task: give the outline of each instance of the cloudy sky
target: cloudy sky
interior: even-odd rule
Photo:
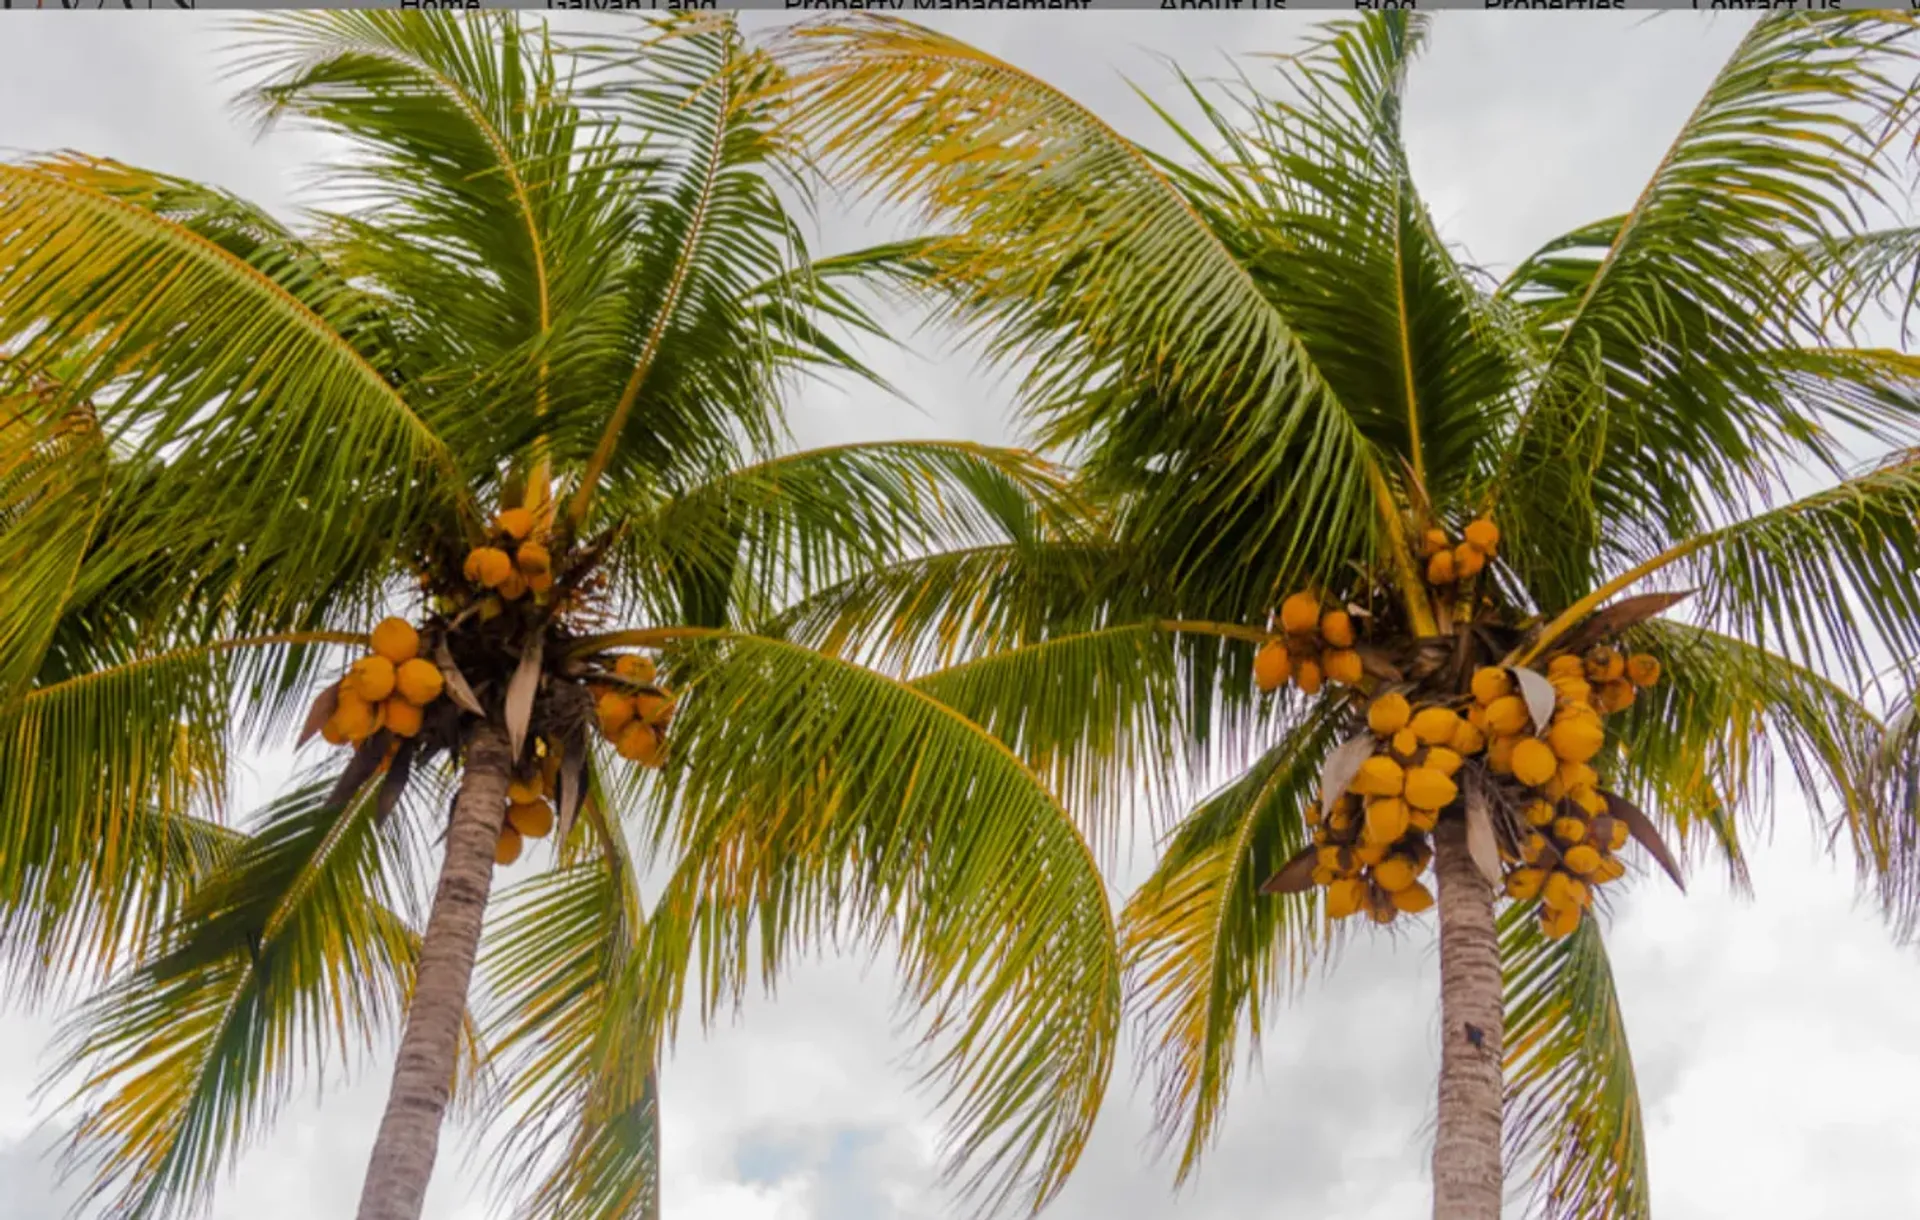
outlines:
[[[1920,1127],[1909,1099],[1920,1091],[1920,951],[1896,947],[1808,834],[1804,812],[1788,801],[1754,863],[1755,900],[1736,898],[1717,876],[1698,876],[1688,896],[1648,879],[1619,901],[1608,932],[1648,1117],[1655,1202],[1662,1220],[1787,1220],[1920,1214]],[[1144,1154],[1146,1100],[1123,1073],[1078,1176],[1049,1215],[1056,1218],[1397,1220],[1422,1215],[1437,1042],[1435,944],[1423,927],[1393,940],[1365,937],[1270,1027],[1264,1057],[1239,1086],[1221,1139],[1197,1182],[1176,1198],[1167,1168]],[[1414,78],[1408,122],[1413,162],[1442,229],[1482,264],[1509,265],[1548,236],[1626,208],[1745,21],[1690,14],[1446,14]],[[832,959],[796,972],[775,999],[751,1003],[738,1022],[684,1041],[664,1073],[666,1214],[672,1220],[919,1220],[948,1212],[931,1174],[936,1130],[900,1059],[909,1045],[892,1027],[887,970]],[[259,145],[229,115],[220,74],[223,25],[207,16],[12,12],[0,17],[0,149],[77,148],[220,184],[280,209],[297,197],[317,147],[310,138],[278,135]],[[998,14],[946,24],[1066,88],[1131,135],[1157,140],[1152,117],[1127,80],[1168,98],[1162,55],[1203,76],[1233,55],[1286,51],[1309,27],[1303,15],[1111,13],[1070,19]],[[352,1081],[300,1096],[215,1202],[214,1216],[326,1220],[350,1214],[384,1094],[383,1060]],[[904,352],[875,354],[919,410],[829,389],[795,404],[803,440],[922,435],[1007,439],[1005,393],[958,352],[923,334]],[[0,1012],[0,1220],[51,1220],[66,1199],[43,1155],[65,1117],[30,1096],[44,1066],[52,1013]],[[427,1210],[433,1220],[477,1220],[487,1213],[467,1147],[456,1140],[444,1154]],[[838,248],[885,236],[851,211],[828,207],[822,240]],[[249,792],[270,788],[288,760],[258,759]]]

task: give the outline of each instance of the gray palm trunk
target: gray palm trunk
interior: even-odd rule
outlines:
[[[1503,1018],[1501,972],[1492,887],[1471,858],[1464,819],[1448,816],[1435,827],[1435,860],[1440,946],[1442,1058],[1438,1089],[1437,1130],[1432,1163],[1433,1220],[1500,1220],[1503,1183],[1501,1152]]]
[[[441,1125],[451,1096],[471,980],[494,869],[496,843],[503,822],[511,765],[510,745],[503,729],[485,722],[474,730],[467,745],[465,766],[447,834],[443,863],[421,948],[417,977],[395,1066],[389,1098],[375,1142],[357,1214],[359,1220],[418,1220],[434,1167]]]

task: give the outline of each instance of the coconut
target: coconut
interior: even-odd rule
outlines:
[[[506,551],[493,547],[479,547],[469,553],[466,568],[469,578],[483,586],[492,589],[499,587],[516,574],[513,561]]]
[[[1466,542],[1489,557],[1495,553],[1500,539],[1500,532],[1496,524],[1488,518],[1482,517],[1469,523],[1462,532]]]
[[[1471,756],[1479,754],[1485,749],[1486,739],[1483,731],[1467,719],[1462,719],[1456,727],[1454,734],[1448,743],[1450,749],[1463,756]]]
[[[356,694],[371,704],[383,701],[393,692],[395,681],[395,666],[389,659],[376,653],[359,659],[350,668],[347,680]]]
[[[1546,876],[1545,870],[1533,867],[1518,868],[1508,874],[1505,884],[1505,890],[1508,896],[1518,900],[1530,900],[1539,896]]]
[[[1254,675],[1257,688],[1264,693],[1270,693],[1287,682],[1291,669],[1291,662],[1284,644],[1278,641],[1270,641],[1259,649],[1254,661]]]
[[[656,665],[650,657],[640,654],[623,654],[616,659],[614,665],[615,674],[630,682],[643,685],[652,683],[656,675]]]
[[[1486,565],[1486,555],[1468,543],[1461,543],[1452,553],[1454,569],[1458,579],[1465,580],[1476,576]]]
[[[532,532],[535,524],[534,514],[523,507],[504,509],[495,517],[495,525],[500,531],[516,541],[524,539]]]
[[[1405,798],[1408,805],[1425,810],[1439,810],[1454,800],[1458,793],[1458,787],[1451,778],[1435,768],[1420,765],[1405,772]]]
[[[1531,716],[1526,701],[1518,695],[1508,695],[1495,700],[1486,707],[1487,724],[1493,732],[1500,735],[1517,735],[1526,731],[1531,725]]]
[[[395,677],[395,688],[400,697],[416,706],[423,707],[438,698],[444,690],[445,678],[437,665],[424,659],[414,658],[403,663],[398,667]]]
[[[635,719],[636,711],[633,698],[614,692],[606,692],[596,700],[595,711],[602,733],[610,739],[617,739],[625,728]]]
[[[1556,775],[1558,764],[1553,751],[1547,743],[1536,738],[1528,737],[1516,742],[1511,755],[1512,773],[1520,782],[1529,786],[1538,786],[1545,783]]]
[[[1321,617],[1319,628],[1321,638],[1329,645],[1337,649],[1351,648],[1355,641],[1355,634],[1351,617],[1345,610],[1335,609],[1327,612]]]
[[[1509,671],[1501,667],[1483,667],[1476,670],[1470,681],[1471,692],[1476,701],[1483,705],[1492,703],[1502,697],[1512,693],[1513,681]]]
[[[1428,560],[1426,576],[1429,583],[1438,586],[1451,585],[1456,580],[1455,558],[1452,552],[1443,550],[1431,556]]]
[[[1578,906],[1562,908],[1541,908],[1540,919],[1543,934],[1550,940],[1562,939],[1576,930],[1583,914]]]
[[[1314,633],[1321,622],[1320,599],[1312,593],[1303,591],[1291,595],[1283,602],[1280,613],[1283,630],[1289,634],[1302,635]]]
[[[549,834],[554,823],[553,809],[543,799],[530,802],[517,802],[508,807],[506,820],[516,832],[527,838],[540,839]]]
[[[1327,887],[1326,905],[1328,917],[1336,919],[1346,918],[1358,912],[1363,904],[1366,894],[1364,883],[1357,879],[1342,879],[1334,882]]]
[[[1396,855],[1386,859],[1374,869],[1374,881],[1392,894],[1416,883],[1419,868],[1414,861],[1404,856]]]
[[[1422,883],[1415,881],[1405,887],[1392,891],[1392,900],[1397,910],[1410,914],[1418,914],[1432,907],[1434,903],[1434,896]]]
[[[1361,765],[1349,786],[1351,791],[1360,796],[1399,796],[1404,786],[1405,774],[1400,765],[1387,757],[1376,755],[1366,759]]]
[[[1596,871],[1601,861],[1600,853],[1594,848],[1584,843],[1569,848],[1564,855],[1566,866],[1574,872],[1583,876],[1589,875]]]
[[[1345,648],[1336,648],[1325,653],[1322,658],[1325,675],[1329,680],[1346,685],[1358,685],[1364,677],[1363,664],[1358,652]]]
[[[1635,686],[1644,687],[1653,685],[1660,677],[1661,667],[1656,658],[1646,654],[1635,654],[1626,661],[1626,676]]]
[[[1456,713],[1444,707],[1424,707],[1412,716],[1409,726],[1422,742],[1429,745],[1442,745],[1450,740],[1461,721]]]
[[[495,857],[496,865],[505,866],[513,864],[522,854],[523,842],[522,835],[510,826],[503,826],[496,843]]]
[[[423,725],[423,713],[420,707],[400,698],[392,698],[383,703],[383,722],[385,727],[397,737],[410,738],[418,734]]]
[[[1409,828],[1410,814],[1408,802],[1396,797],[1381,797],[1368,802],[1366,813],[1364,832],[1365,841],[1371,844],[1388,845],[1400,839]]]
[[[1313,658],[1307,658],[1300,661],[1295,668],[1295,681],[1302,693],[1310,696],[1318,694],[1322,686],[1323,673],[1320,664]]]
[[[373,651],[397,666],[417,655],[420,637],[414,627],[404,619],[389,616],[381,620],[370,633],[369,642]]]
[[[1424,765],[1450,777],[1457,773],[1464,761],[1461,755],[1448,747],[1434,746],[1428,749],[1423,760]]]
[[[1398,693],[1387,693],[1374,700],[1368,710],[1368,723],[1373,732],[1383,737],[1389,736],[1409,724],[1411,708],[1405,697]]]

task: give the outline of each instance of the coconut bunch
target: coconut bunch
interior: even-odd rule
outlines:
[[[506,795],[507,805],[495,852],[496,863],[503,866],[512,864],[521,856],[526,839],[544,839],[554,829],[561,757],[561,748],[540,738],[533,742],[534,760],[510,781]]]
[[[1423,534],[1427,583],[1442,588],[1476,577],[1496,554],[1500,536],[1498,526],[1486,517],[1469,522],[1457,544],[1442,528],[1430,527]]]
[[[462,573],[469,583],[490,591],[506,602],[517,601],[531,593],[539,601],[549,592],[553,582],[551,553],[545,543],[540,518],[534,510],[523,506],[504,509],[495,518],[487,540],[467,553]]]
[[[595,710],[601,735],[611,742],[620,756],[645,767],[658,769],[666,762],[666,731],[676,706],[671,690],[656,683],[657,666],[651,658],[638,654],[622,654],[613,665],[614,683],[595,687]]]
[[[390,617],[382,620],[369,635],[370,653],[354,661],[346,675],[333,688],[331,709],[319,729],[328,744],[358,746],[383,728],[396,739],[412,738],[421,731],[426,708],[442,696],[445,678],[436,664],[419,656],[420,638],[418,631],[402,618]]]
[[[1554,695],[1553,713],[1544,731],[1539,731],[1510,670],[1492,667],[1477,670],[1471,682],[1475,705],[1467,715],[1488,734],[1487,768],[1519,789],[1520,825],[1509,824],[1501,836],[1501,856],[1509,868],[1504,882],[1507,894],[1518,901],[1539,901],[1542,932],[1555,940],[1575,931],[1598,886],[1621,878],[1627,869],[1618,855],[1631,837],[1631,828],[1600,789],[1600,777],[1590,763],[1605,744],[1604,716],[1631,706],[1636,689],[1658,681],[1659,664],[1651,655],[1624,656],[1603,644],[1581,655],[1563,654],[1550,657],[1545,675]]]
[[[1366,712],[1373,752],[1360,763],[1344,792],[1323,813],[1318,802],[1309,815],[1316,852],[1312,881],[1326,888],[1327,913],[1335,919],[1365,911],[1378,923],[1389,924],[1401,913],[1419,913],[1433,905],[1433,894],[1421,880],[1434,855],[1429,837],[1443,809],[1459,795],[1454,775],[1483,744],[1478,730],[1449,708],[1431,705],[1416,710],[1402,693],[1389,692],[1372,701]]]
[[[1355,686],[1363,680],[1363,664],[1355,648],[1356,638],[1354,619],[1344,607],[1323,608],[1323,598],[1315,592],[1301,591],[1288,596],[1280,606],[1279,623],[1283,636],[1267,641],[1255,656],[1254,671],[1257,686],[1264,694],[1273,692],[1292,680],[1306,696],[1316,695],[1326,681]]]

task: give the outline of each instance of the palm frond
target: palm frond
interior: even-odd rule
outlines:
[[[1303,720],[1241,776],[1196,807],[1169,841],[1152,875],[1130,899],[1123,914],[1122,937],[1129,980],[1129,1004],[1141,1029],[1155,1081],[1156,1129],[1165,1145],[1180,1145],[1179,1178],[1185,1180],[1216,1133],[1233,1074],[1243,1022],[1256,1048],[1261,1035],[1263,1007],[1322,953],[1324,929],[1314,918],[1317,900],[1313,894],[1262,895],[1257,889],[1310,840],[1301,810],[1314,796],[1320,762],[1335,740],[1339,719],[1322,711]]]
[[[337,807],[325,804],[328,783],[316,783],[279,800],[228,863],[196,889],[163,953],[82,1008],[64,1032],[68,1071],[83,1073],[78,1094],[91,1103],[75,1130],[71,1157],[93,1176],[87,1196],[130,1218],[185,1215],[204,1205],[213,1186],[286,1099],[296,1073],[366,1049],[374,1033],[398,1020],[410,983],[416,940],[384,900],[374,800],[369,796]]]
[[[521,1189],[520,1215],[548,1220],[651,1220],[659,1211],[658,1092],[647,1032],[646,931],[635,871],[617,827],[592,817],[585,827],[591,847],[578,859],[532,878],[502,896],[502,912],[490,930],[482,963],[497,1010],[487,1028],[493,1062],[505,1084],[489,1118],[509,1126],[494,1158],[497,1177]]]
[[[703,1013],[743,993],[754,949],[769,979],[792,954],[850,928],[871,945],[889,936],[898,943],[903,980],[936,1056],[928,1069],[950,1114],[949,1168],[964,1194],[991,1208],[1022,1203],[1036,1208],[1056,1194],[1086,1144],[1110,1070],[1119,1014],[1119,966],[1106,890],[1086,844],[1044,785],[996,738],[928,695],[848,663],[771,639],[716,633],[686,686],[665,798],[676,814],[650,837],[671,840],[680,863],[653,917],[655,947],[649,993],[660,1012],[675,1014],[691,959],[701,967]]]
[[[1559,239],[1517,271],[1502,292],[1523,304],[1553,348],[1488,494],[1512,526],[1503,548],[1520,564],[1540,605],[1556,611],[1589,588],[1610,550],[1643,559],[1743,508],[1796,462],[1833,460],[1832,439],[1771,368],[1770,353],[1791,348],[1816,320],[1793,294],[1804,279],[1792,273],[1795,250],[1857,230],[1859,213],[1889,182],[1881,145],[1888,125],[1907,118],[1911,23],[1867,14],[1773,13],[1754,25],[1706,91],[1629,214]],[[1910,413],[1877,439],[1911,445],[1914,420]]]
[[[1505,990],[1505,1146],[1509,1163],[1524,1170],[1533,1189],[1534,1213],[1544,1220],[1645,1220],[1651,1213],[1644,1121],[1618,997],[1596,918],[1585,918],[1572,936],[1551,942],[1542,934],[1532,906],[1515,903],[1502,913],[1499,923]]]

